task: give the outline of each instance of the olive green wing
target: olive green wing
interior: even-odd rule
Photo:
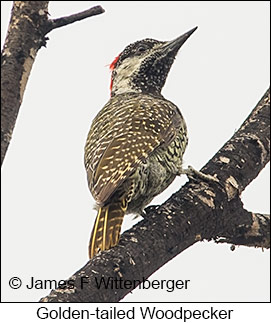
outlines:
[[[97,148],[93,155],[92,171],[88,172],[90,188],[95,199],[100,204],[105,203],[121,184],[152,152],[164,143],[168,144],[175,138],[177,134],[184,125],[184,121],[176,106],[170,102],[165,100],[145,98],[126,103],[129,104],[131,113],[127,116],[114,121],[104,134],[101,134],[101,139],[97,144]],[[117,110],[121,112],[121,107]]]

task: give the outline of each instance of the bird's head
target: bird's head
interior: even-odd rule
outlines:
[[[171,41],[159,41],[152,39],[146,39],[135,42],[127,46],[114,60],[110,65],[110,68],[112,72],[110,90],[111,88],[111,96],[127,92],[150,93],[157,95],[159,95],[165,83],[168,73],[179,50],[184,43],[197,28],[197,27]]]

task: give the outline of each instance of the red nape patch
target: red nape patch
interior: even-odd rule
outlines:
[[[109,66],[110,70],[113,71],[118,60],[120,56],[120,53],[113,61]],[[111,76],[110,89],[110,95],[112,91],[113,81],[113,80]]]
[[[120,56],[121,55],[118,55],[109,66],[110,70],[112,71],[114,68]]]

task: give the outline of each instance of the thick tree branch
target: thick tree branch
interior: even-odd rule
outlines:
[[[113,288],[107,289],[103,286],[98,290],[95,280],[108,279],[130,281],[136,281],[136,285],[141,282],[181,252],[195,243],[204,239],[218,241],[223,238],[232,243],[265,247],[270,248],[270,217],[258,215],[244,210],[240,195],[244,189],[259,173],[270,159],[269,129],[270,92],[268,90],[238,131],[232,137],[205,166],[202,170],[218,178],[219,182],[190,181],[174,194],[161,206],[147,208],[145,218],[129,230],[122,234],[119,245],[107,251],[102,252],[92,259],[81,269],[70,278],[74,281],[74,288],[55,289],[40,301],[45,302],[112,302],[120,300],[135,287],[120,289]],[[87,283],[82,285],[87,279]]]
[[[251,217],[252,224],[246,227],[242,224],[238,227],[236,227],[234,232],[224,232],[223,236],[214,239],[216,243],[227,243],[235,245],[239,245],[264,248],[270,248],[270,215],[249,212],[244,209],[238,209],[232,214],[236,217],[241,217],[246,216]]]
[[[203,172],[216,176],[220,179],[220,181],[226,184],[226,189],[229,199],[231,199],[242,192],[249,183],[255,178],[270,159],[270,126],[269,122],[270,118],[270,89],[268,89],[260,101],[236,133],[232,137],[202,169]]]
[[[3,162],[12,134],[23,97],[28,78],[38,51],[42,44],[42,38],[39,32],[39,26],[43,24],[47,21],[48,1],[15,1],[13,7],[7,35],[2,52],[1,61],[1,164]]]
[[[50,20],[48,18],[48,5],[49,1],[14,1],[12,12],[7,35],[1,57],[1,153],[1,164],[2,164],[12,136],[17,117],[23,98],[24,93],[29,76],[38,51],[43,46],[45,46],[47,38],[45,37],[48,32],[56,28],[102,13],[104,10],[99,6],[94,7],[83,12],[66,17]]]

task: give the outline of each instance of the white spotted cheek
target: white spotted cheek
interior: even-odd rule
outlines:
[[[114,78],[112,87],[112,91],[115,95],[127,92],[132,92],[134,91],[130,83],[131,77],[137,73],[144,58],[138,59],[138,57],[133,57],[125,60],[116,70],[116,74]]]

